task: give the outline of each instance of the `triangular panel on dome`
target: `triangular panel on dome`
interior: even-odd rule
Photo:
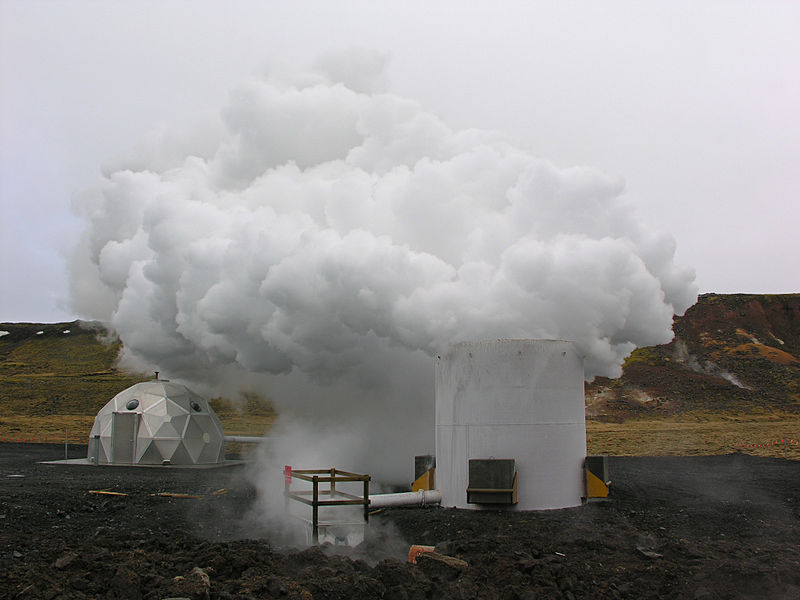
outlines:
[[[109,416],[103,419],[99,428],[98,434],[102,437],[110,437],[111,435],[112,422],[109,414]]]
[[[111,441],[110,437],[105,438],[101,437],[99,441],[100,441],[100,449],[98,460],[99,463],[107,463],[110,461],[111,453]]]
[[[183,415],[173,416],[170,421],[175,429],[181,436],[185,436],[186,426],[190,419],[190,415],[188,413]]]
[[[174,416],[183,415],[189,414],[189,411],[174,400],[168,397],[165,401],[166,414],[170,416]]]
[[[187,426],[187,435],[192,435],[201,434],[208,431],[210,422],[208,415],[202,414],[195,414],[191,416],[191,425]],[[190,431],[189,427],[192,427]]]
[[[184,444],[192,458],[192,462],[196,463],[200,457],[204,447],[210,440],[209,435],[206,433],[198,422],[199,420],[197,415],[187,423],[186,434],[184,437]]]
[[[182,432],[177,430],[171,421],[165,420],[159,425],[158,429],[154,432],[153,437],[157,439],[162,438],[172,439],[173,438],[178,439],[182,438]]]
[[[182,445],[181,439],[172,439],[154,438],[152,444],[156,446],[164,459],[172,461],[177,448]]]
[[[221,434],[221,428],[218,428],[216,424],[214,419],[209,415],[200,415],[198,419],[198,424],[203,430],[203,432],[212,436],[216,436],[218,432]]]
[[[164,395],[162,387],[157,385],[154,385],[144,389],[140,392],[139,396],[144,404],[162,399]]]
[[[145,414],[154,416],[163,417],[167,416],[167,405],[166,400],[162,398],[163,399],[154,400],[147,403],[143,410]]]
[[[137,457],[137,463],[142,464],[149,464],[153,465],[162,464],[163,458],[157,446],[154,444],[152,439],[148,439],[143,448],[139,448],[140,451]]]
[[[137,444],[137,453],[141,453],[143,448],[149,444],[152,440],[152,436],[143,425],[143,423],[140,419],[140,427],[138,433],[136,444]]]
[[[211,436],[209,443],[205,444],[202,451],[196,461],[199,464],[212,464],[225,461],[224,450],[224,439]]]
[[[184,443],[180,443],[175,449],[170,460],[172,464],[180,465],[195,464],[185,446]]]
[[[141,415],[140,426],[140,433],[144,428],[150,437],[154,437],[163,422],[165,421],[166,417],[161,415],[153,415],[149,413],[144,413]]]

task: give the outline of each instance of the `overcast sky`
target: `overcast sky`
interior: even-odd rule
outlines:
[[[523,148],[562,167],[592,165],[626,180],[626,195],[647,224],[670,231],[677,242],[677,262],[694,267],[700,292],[800,293],[800,27],[800,2],[519,2],[142,2],[0,0],[0,321],[57,321],[75,319],[68,300],[66,259],[84,224],[70,212],[71,196],[99,178],[101,165],[128,151],[150,129],[203,110],[220,110],[233,87],[268,64],[307,65],[328,51],[357,46],[375,49],[390,55],[388,90],[415,99],[456,129],[473,127],[503,131]]]

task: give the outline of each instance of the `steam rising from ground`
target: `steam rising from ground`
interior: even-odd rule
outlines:
[[[71,284],[75,309],[85,316],[109,321],[122,338],[129,359],[189,380],[219,384],[224,374],[265,373],[277,403],[368,414],[395,425],[402,414],[416,418],[432,404],[432,356],[457,341],[504,337],[573,339],[586,357],[586,376],[618,376],[622,360],[636,346],[669,342],[673,313],[681,313],[696,300],[693,271],[674,265],[674,239],[644,226],[622,196],[623,182],[591,168],[560,169],[509,143],[501,134],[475,130],[454,131],[414,101],[381,91],[386,62],[380,54],[350,52],[321,59],[313,70],[297,73],[269,73],[246,82],[231,93],[228,104],[216,115],[202,115],[150,132],[130,154],[107,164],[101,184],[76,198],[76,205],[89,224],[72,263]]]

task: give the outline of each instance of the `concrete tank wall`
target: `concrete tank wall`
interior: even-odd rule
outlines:
[[[515,459],[518,478],[518,510],[561,508],[580,505],[584,494],[583,463],[586,453],[583,360],[571,342],[552,340],[496,340],[457,344],[436,360],[436,484],[442,493],[442,505],[476,509],[485,507],[467,503],[468,459]]]

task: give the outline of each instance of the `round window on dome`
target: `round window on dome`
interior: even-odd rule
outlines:
[[[139,407],[139,400],[137,399],[132,399],[127,402],[126,406],[127,410],[134,410]]]
[[[198,402],[195,401],[191,401],[190,404],[191,407],[194,411],[199,412],[201,411],[201,408]]]

